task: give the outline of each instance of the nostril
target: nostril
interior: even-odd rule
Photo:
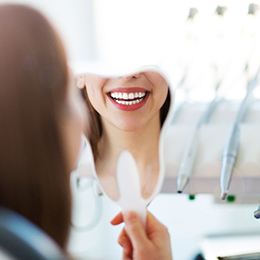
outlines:
[[[131,77],[136,79],[140,77],[141,75],[141,73],[136,73],[138,74],[131,75],[133,76]]]
[[[136,79],[140,78],[141,74],[142,73],[137,73],[135,74],[131,74],[133,75],[118,77],[121,79],[131,80],[132,79]]]

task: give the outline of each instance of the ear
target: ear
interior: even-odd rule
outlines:
[[[77,75],[76,76],[76,85],[79,89],[83,89],[84,88],[86,84],[85,79],[85,74],[79,74]]]

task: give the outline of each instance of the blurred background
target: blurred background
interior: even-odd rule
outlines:
[[[151,63],[166,64],[173,79],[173,83],[177,89],[176,94],[176,102],[186,98],[200,102],[210,100],[215,91],[214,87],[217,80],[222,80],[222,95],[228,98],[236,100],[240,99],[244,96],[246,91],[245,85],[249,77],[254,76],[260,63],[260,1],[234,0],[196,0],[191,1],[153,0],[36,0],[5,1],[0,2],[15,2],[32,5],[43,12],[49,18],[59,31],[65,42],[71,64],[79,64],[116,61],[123,65],[136,60],[145,63]],[[174,259],[186,260],[193,259],[201,250],[201,244],[206,235],[214,233],[254,233],[260,230],[260,222],[253,217],[253,213],[258,204],[236,203],[217,203],[214,197],[210,195],[199,195],[194,199],[186,195],[167,194],[161,193],[151,204],[150,209],[169,229],[172,239]],[[101,221],[94,229],[86,231],[72,230],[70,250],[77,257],[83,259],[120,259],[121,251],[117,243],[117,237],[120,229],[110,226],[109,221],[119,210],[117,206],[112,203],[106,198],[102,197],[103,208]],[[87,213],[92,215],[91,195],[88,191],[82,191],[79,196],[81,201],[79,205],[86,208]],[[258,90],[254,96],[259,97]]]

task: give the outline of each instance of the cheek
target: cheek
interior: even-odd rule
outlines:
[[[155,100],[156,106],[159,110],[162,107],[166,100],[168,93],[169,89],[168,91],[168,86],[164,86],[162,87],[157,91],[155,95]]]
[[[98,87],[87,87],[87,93],[89,100],[91,104],[94,108],[94,109],[100,113],[104,110],[104,98],[102,94],[101,89]]]
[[[106,81],[106,80],[100,77],[92,75],[93,76],[87,77],[86,82],[86,91],[91,104],[97,111],[101,109],[104,105],[105,97],[103,93],[103,87]]]

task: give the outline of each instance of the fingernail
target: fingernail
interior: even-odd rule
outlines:
[[[110,222],[111,225],[115,225],[117,224],[113,222],[116,220],[112,219]]]

